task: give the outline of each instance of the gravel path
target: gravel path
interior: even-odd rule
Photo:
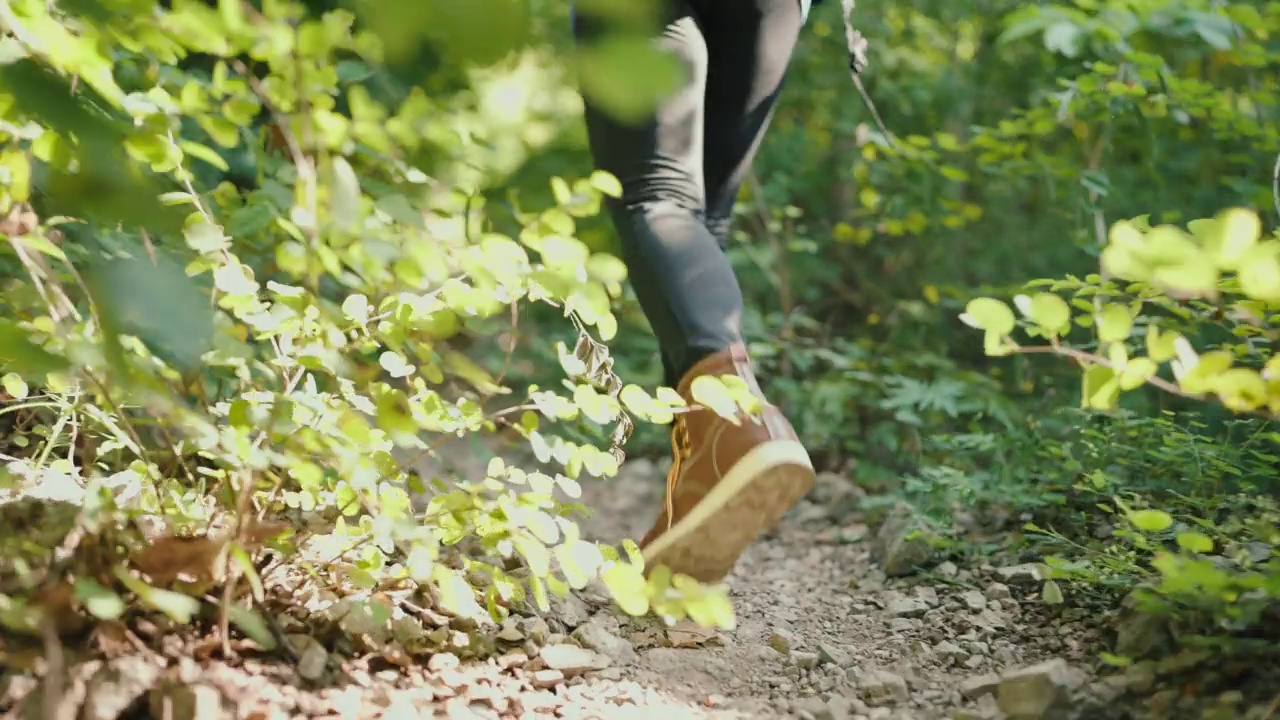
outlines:
[[[168,720],[271,720],[293,718],[584,718],[799,718],[813,720],[1047,720],[1127,718],[1270,719],[1280,705],[1273,684],[1242,692],[1249,669],[1211,663],[1185,653],[1099,678],[1096,655],[1111,644],[1110,614],[1041,602],[1031,565],[958,567],[949,561],[906,573],[920,560],[890,525],[873,530],[860,523],[857,491],[844,478],[823,474],[814,492],[771,534],[751,548],[728,580],[739,620],[737,629],[723,634],[623,617],[597,589],[556,601],[550,614],[515,616],[501,628],[479,628],[436,615],[426,626],[434,650],[409,656],[392,648],[406,646],[397,625],[346,629],[341,640],[323,632],[322,614],[294,623],[288,636],[298,656],[293,662],[249,650],[233,661],[217,659],[216,645],[198,637],[180,640],[161,628],[141,640],[99,632],[84,648],[65,648],[66,662],[51,684],[37,661],[21,663],[13,645],[1,642],[0,714],[34,720],[114,720],[118,718],[164,718]],[[638,459],[611,481],[585,483],[583,501],[595,514],[582,524],[586,536],[609,543],[643,534],[661,504],[663,468]]]

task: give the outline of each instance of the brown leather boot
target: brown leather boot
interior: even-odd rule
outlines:
[[[696,376],[738,375],[765,406],[759,417],[740,416],[738,426],[708,409],[698,409],[677,416],[672,432],[673,462],[668,478],[666,506],[654,526],[640,543],[648,569],[663,565],[703,582],[719,582],[733,569],[743,551],[765,530],[773,527],[814,485],[815,473],[807,452],[781,411],[764,400],[743,346],[738,345],[704,359],[687,372],[677,389],[686,402],[693,404],[691,385]]]

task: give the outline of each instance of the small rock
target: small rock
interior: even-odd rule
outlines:
[[[525,641],[525,635],[520,629],[518,625],[512,618],[508,618],[502,625],[501,630],[496,634],[497,639],[507,642],[517,643]]]
[[[235,715],[232,706],[218,689],[206,684],[183,685],[171,683],[167,683],[152,690],[149,696],[150,713],[152,717],[174,720],[231,720]]]
[[[545,643],[549,637],[551,632],[547,623],[542,617],[529,617],[521,620],[520,624],[520,628],[524,635],[535,643],[540,644]]]
[[[936,571],[942,576],[948,578],[955,578],[959,571],[958,568],[954,562],[950,561],[944,561],[937,566]]]
[[[935,606],[939,604],[939,598],[937,594],[936,589],[931,586],[920,586],[915,589],[915,593],[918,598],[930,606]]]
[[[544,646],[538,655],[549,668],[563,672],[567,676],[577,675],[594,670],[600,670],[610,666],[609,657],[575,645],[565,644]]]
[[[909,698],[909,691],[906,681],[901,677],[890,672],[876,669],[863,674],[858,679],[858,686],[863,700],[868,704],[874,706],[883,706],[898,703],[905,703]]]
[[[835,697],[825,701],[820,697],[811,697],[795,701],[792,705],[792,711],[802,718],[811,718],[815,720],[851,720],[851,708],[850,701],[844,698]]]
[[[778,628],[773,631],[767,641],[768,646],[781,654],[786,655],[790,653],[794,645],[795,639],[793,634],[786,630]]]
[[[550,615],[558,620],[569,630],[575,629],[585,623],[591,616],[591,607],[574,593],[570,593],[563,597],[553,598],[551,605],[551,611]]]
[[[575,630],[572,636],[578,643],[584,647],[602,654],[610,658],[615,665],[626,665],[636,660],[638,656],[632,644],[612,632],[603,616],[598,616],[590,619]]]
[[[890,619],[888,624],[891,629],[898,632],[908,631],[914,629],[919,621],[911,618],[900,617]]]
[[[943,640],[934,646],[933,650],[939,655],[947,659],[961,661],[968,657],[969,653],[953,643],[947,640]]]
[[[115,720],[140,697],[151,689],[159,675],[160,668],[155,664],[137,656],[120,658],[101,668],[88,681],[86,699],[80,715],[81,720]]]
[[[908,575],[917,568],[929,562],[933,555],[933,548],[924,534],[916,531],[920,530],[909,509],[900,508],[889,514],[877,532],[872,548],[873,555],[886,575],[892,577]]]
[[[1003,583],[1022,587],[1037,585],[1041,579],[1038,566],[1032,562],[1018,565],[997,568],[993,570]]]
[[[926,603],[920,600],[912,598],[904,598],[890,602],[885,612],[889,617],[919,617],[923,615],[928,611],[929,607]]]
[[[521,667],[528,663],[528,655],[523,652],[516,651],[499,656],[496,660],[499,667],[504,670]]]
[[[1002,583],[995,582],[989,585],[985,594],[988,599],[995,600],[1003,600],[1011,597],[1011,592],[1008,586]]]
[[[959,689],[964,698],[975,699],[988,695],[994,695],[1002,680],[995,674],[984,674],[968,678],[960,684]]]
[[[853,663],[853,656],[851,652],[834,644],[826,643],[819,643],[819,658],[821,662],[829,664],[839,668],[849,668]]]
[[[427,669],[433,673],[438,673],[458,668],[461,663],[459,658],[455,655],[451,653],[444,652],[432,655],[427,664]]]
[[[970,590],[961,594],[960,598],[963,604],[971,610],[976,612],[984,610],[987,606],[987,598],[979,590]]]
[[[1010,720],[1047,720],[1063,716],[1068,704],[1070,691],[1078,684],[1078,678],[1069,665],[1062,659],[1054,659],[1010,673],[1003,677],[997,691],[998,705]]]
[[[328,652],[320,642],[308,637],[309,643],[305,643],[303,648],[298,652],[297,671],[300,676],[309,681],[316,681],[326,672],[328,661]]]
[[[543,669],[532,674],[531,683],[536,689],[550,689],[565,682],[565,675],[561,670],[555,669]]]
[[[820,658],[818,653],[796,651],[791,654],[791,658],[797,667],[803,670],[810,670],[817,666]]]

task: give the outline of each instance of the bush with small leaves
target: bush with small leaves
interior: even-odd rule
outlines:
[[[462,90],[389,89],[386,53],[406,40],[380,23],[364,29],[345,9],[314,16],[294,0],[205,4],[98,0],[57,7],[39,0],[20,0],[0,9],[0,216],[6,216],[0,354],[6,413],[31,418],[37,443],[9,461],[9,474],[53,473],[86,487],[71,561],[33,567],[45,546],[0,577],[1,622],[26,632],[63,609],[114,619],[133,600],[187,622],[217,584],[219,617],[266,644],[265,620],[247,607],[269,591],[254,555],[265,544],[299,571],[300,583],[361,593],[416,587],[447,613],[499,619],[528,597],[545,611],[550,597],[602,579],[624,610],[729,627],[734,617],[725,591],[659,572],[647,577],[634,543],[619,550],[584,540],[573,521],[581,478],[614,476],[633,418],[665,423],[686,404],[668,388],[654,395],[616,377],[606,344],[619,330],[612,308],[626,273],[616,256],[594,251],[576,237],[578,226],[621,188],[608,174],[549,179],[551,206],[536,210],[507,203],[515,223],[507,233],[496,230],[492,197],[517,163],[572,117],[557,64],[516,42],[472,69]],[[466,338],[499,334],[522,304],[558,307],[578,347],[561,347],[562,387],[529,389],[523,400],[463,351]],[[526,439],[541,467],[524,471],[494,457],[483,476],[417,477],[412,457],[448,455],[438,446],[457,436],[502,434]],[[552,431],[567,422],[614,430],[611,447],[567,442]],[[717,412],[745,410],[742,388],[710,380],[700,393]],[[554,98],[508,97],[513,76]],[[494,0],[452,18],[466,30]],[[624,59],[640,63],[653,51],[627,47]],[[510,143],[515,121],[530,131]]]

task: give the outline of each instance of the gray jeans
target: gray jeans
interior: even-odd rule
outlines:
[[[669,0],[667,21],[656,42],[687,66],[686,82],[662,102],[651,117],[637,124],[622,123],[592,105],[587,97],[585,117],[594,164],[619,178],[624,196],[609,206],[635,292],[660,344],[667,385],[677,385],[686,371],[700,359],[742,340],[743,295],[725,252],[735,199],[769,124],[796,42],[809,10],[810,0]],[[580,11],[574,17],[574,32],[580,43],[589,43],[601,29],[594,19]]]

